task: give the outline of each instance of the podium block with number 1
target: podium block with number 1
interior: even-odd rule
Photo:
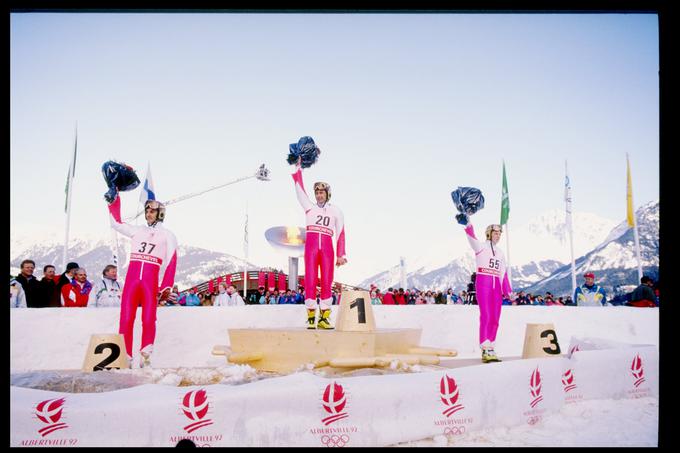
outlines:
[[[343,331],[348,332],[352,331],[365,332],[372,332],[376,330],[375,320],[369,292],[367,291],[348,290],[342,292],[338,313],[335,324],[336,331]]]

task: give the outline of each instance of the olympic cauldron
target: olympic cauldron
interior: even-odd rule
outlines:
[[[298,277],[298,272],[299,256],[304,253],[304,247],[306,236],[306,232],[304,228],[292,226],[276,226],[265,231],[265,238],[272,246],[276,250],[284,252],[288,255],[289,269],[289,287],[293,289]]]

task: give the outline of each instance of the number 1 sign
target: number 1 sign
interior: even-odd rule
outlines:
[[[336,330],[341,331],[349,331],[372,332],[376,330],[374,317],[369,291],[346,290],[341,293],[339,311],[336,322]]]

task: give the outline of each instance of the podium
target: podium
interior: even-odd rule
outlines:
[[[303,366],[345,368],[388,366],[395,361],[408,364],[438,364],[440,356],[454,357],[458,353],[451,349],[430,348],[419,346],[422,329],[377,329],[368,291],[350,291],[343,291],[338,307],[334,330],[308,329],[304,327],[255,329],[229,329],[228,333],[231,347],[218,345],[213,348],[213,355],[224,355],[229,363],[242,364],[246,363],[258,370],[285,373],[293,372]]]

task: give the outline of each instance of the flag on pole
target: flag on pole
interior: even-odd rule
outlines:
[[[567,170],[567,164],[565,160],[565,192],[564,196],[566,207],[566,224],[569,231],[571,231],[572,227],[572,199],[570,181]]]
[[[248,249],[248,205],[246,202],[246,214],[244,230],[244,260],[243,279],[244,283],[243,290],[243,296],[244,302],[247,298],[247,288],[248,284],[247,271]]]
[[[65,190],[65,214],[68,210],[68,204],[69,196],[72,184],[72,181],[75,175],[75,171],[77,152],[77,129],[76,132],[74,148],[74,152],[73,156],[67,175]]]
[[[632,190],[632,181],[629,162],[627,154],[627,216],[628,227],[634,227],[635,223],[633,207]]]
[[[507,224],[509,213],[510,208],[509,203],[509,196],[508,191],[506,174],[504,160],[503,162],[502,190],[502,200],[501,213],[500,224],[503,225]]]
[[[567,226],[567,230],[569,234],[571,263],[571,272],[572,294],[575,294],[576,288],[576,276],[573,243],[573,239],[572,198],[570,180],[568,173],[567,161],[565,159],[565,212],[566,210],[565,221]]]
[[[248,254],[248,214],[246,210],[246,215],[244,231],[244,256],[247,260]]]
[[[140,203],[143,204],[148,200],[156,200],[155,191],[149,163],[147,169],[146,177],[140,195]]]

